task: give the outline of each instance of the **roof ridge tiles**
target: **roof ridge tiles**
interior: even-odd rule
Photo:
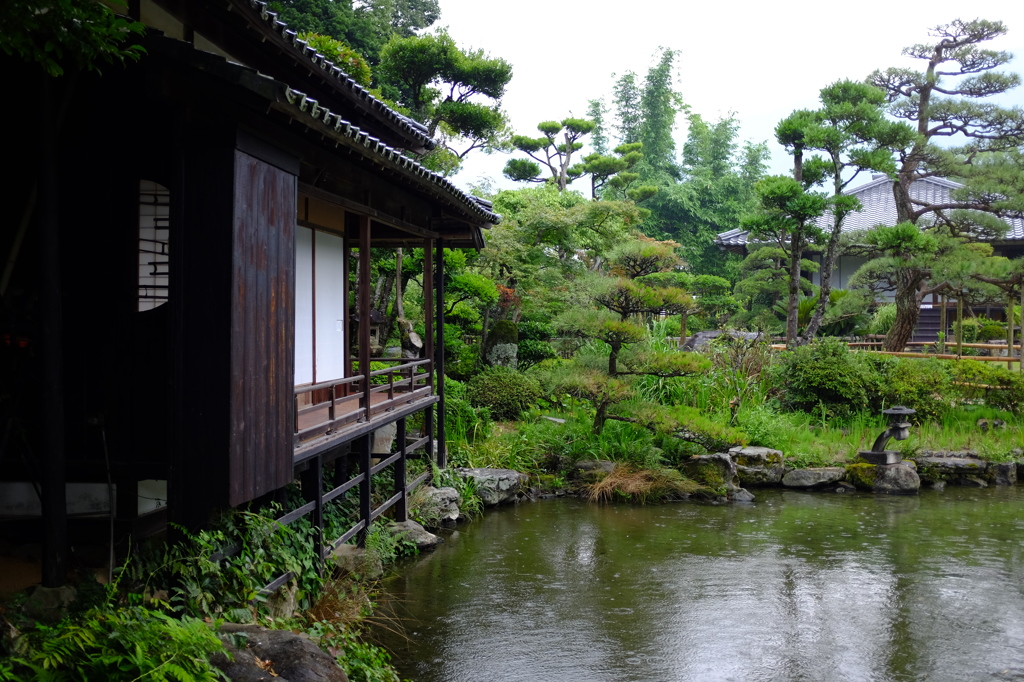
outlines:
[[[285,100],[300,111],[309,115],[337,133],[349,138],[391,164],[398,166],[442,188],[471,214],[495,224],[500,222],[501,216],[493,212],[491,203],[468,194],[459,188],[448,179],[431,171],[393,147],[357,127],[304,93],[285,85]],[[336,120],[331,121],[332,115]]]
[[[322,55],[320,60],[315,59],[318,54],[315,49],[299,38],[297,32],[278,19],[278,14],[269,9],[269,4],[262,0],[248,0],[249,7],[258,13],[259,17],[301,53],[310,58],[313,65],[323,70],[326,76],[331,78],[358,98],[363,100],[375,111],[399,126],[414,140],[428,149],[436,148],[436,142],[429,134],[425,126],[392,109],[383,102],[372,95],[368,90],[358,83],[343,69]],[[312,51],[314,55],[306,55],[307,51]]]

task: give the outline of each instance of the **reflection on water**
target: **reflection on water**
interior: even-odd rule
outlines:
[[[1017,489],[952,490],[909,497],[762,492],[751,505],[598,506],[574,500],[541,501],[489,512],[484,519],[460,527],[458,534],[436,551],[403,566],[384,586],[406,630],[406,638],[378,634],[393,652],[402,675],[416,682],[537,681],[681,681],[1024,680],[1024,570],[1020,540],[1024,526],[1024,493]]]

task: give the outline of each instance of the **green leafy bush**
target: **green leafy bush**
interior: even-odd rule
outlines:
[[[0,662],[0,680],[33,680],[62,681],[93,680],[132,681],[141,679],[172,682],[185,680],[208,681],[227,679],[208,662],[211,655],[223,650],[223,645],[211,628],[202,619],[186,616],[178,618],[141,606],[121,606],[106,604],[52,626],[38,623],[28,627],[13,644],[14,650]]]
[[[789,409],[798,409],[807,412],[823,411],[824,416],[844,415],[869,406],[874,396],[880,393],[879,376],[872,366],[862,356],[850,352],[846,344],[836,339],[824,338],[784,354],[781,363],[773,369],[773,383],[781,391],[783,406]]]
[[[514,420],[525,410],[540,399],[541,393],[539,385],[535,380],[509,368],[503,367],[495,367],[484,371],[471,379],[467,386],[467,396],[472,406],[489,408],[494,419],[499,420]]]
[[[878,307],[868,323],[868,333],[873,334],[887,334],[895,322],[896,316],[896,306],[892,304],[886,304]]]
[[[526,340],[537,341],[548,341],[555,336],[555,330],[553,326],[549,324],[541,322],[525,321],[518,324],[518,338],[520,343]]]
[[[903,405],[917,410],[916,420],[941,420],[953,406],[959,396],[958,388],[954,385],[948,361],[932,359],[913,359],[871,356],[872,363],[880,373],[879,396],[881,404],[875,407],[891,407],[895,405]]]
[[[517,361],[519,370],[524,370],[545,360],[558,357],[558,356],[551,344],[547,341],[531,339],[527,339],[518,341],[518,348]]]
[[[959,383],[966,397],[983,400],[986,406],[1018,414],[1024,411],[1024,377],[1018,372],[1001,367],[989,366],[995,363],[985,363],[969,360],[960,360],[952,364],[953,380]]]

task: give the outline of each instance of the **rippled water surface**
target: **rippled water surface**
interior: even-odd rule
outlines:
[[[976,490],[952,488],[911,497],[759,492],[754,504],[711,506],[688,503],[645,507],[592,505],[575,500],[549,500],[496,510],[466,526],[436,551],[401,567],[397,576],[385,582],[385,602],[391,602],[404,627],[405,638],[380,632],[404,676],[416,682],[615,681],[1024,680],[1024,494],[1019,488]]]

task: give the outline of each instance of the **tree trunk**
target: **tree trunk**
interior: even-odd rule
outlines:
[[[595,436],[600,435],[607,419],[607,403],[603,402],[597,403],[595,417],[593,425],[593,433]]]
[[[818,303],[805,331],[803,336],[805,340],[810,341],[816,336],[828,306],[830,297],[832,276],[838,255],[841,225],[834,227],[828,243],[825,255],[820,270],[820,283]]]
[[[940,334],[938,346],[938,352],[941,354],[945,353],[945,343],[947,336],[948,325],[947,314],[947,295],[943,293],[940,297]]]
[[[680,328],[680,336],[678,346],[680,348],[684,346],[687,340],[687,330],[688,314],[684,313],[680,315],[681,319]]]
[[[957,292],[957,310],[956,321],[957,331],[956,335],[957,351],[957,356],[962,356],[963,346],[963,329],[962,325],[963,319],[963,291]]]
[[[884,343],[885,351],[896,352],[902,351],[911,338],[916,327],[919,315],[922,295],[919,279],[915,279],[902,283],[898,286],[895,300],[896,304],[896,318],[892,327],[886,337]]]
[[[1014,334],[1013,330],[1014,306],[1014,302],[1012,290],[1008,289],[1006,292],[1006,306],[1007,332],[1007,371],[1012,370],[1011,363],[1013,355],[1013,342]]]
[[[786,342],[787,346],[791,348],[796,344],[798,328],[799,300],[800,288],[800,268],[802,239],[799,229],[792,234],[790,245],[787,313]]]

